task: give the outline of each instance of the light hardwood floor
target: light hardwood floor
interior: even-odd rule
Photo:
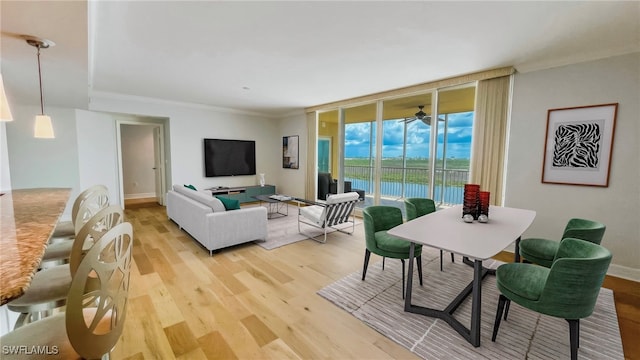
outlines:
[[[417,359],[414,355],[316,294],[319,289],[361,268],[364,254],[362,227],[358,225],[355,236],[337,234],[325,244],[304,241],[269,251],[251,243],[222,250],[212,256],[167,218],[165,208],[151,204],[130,204],[125,212],[126,219],[134,225],[134,247],[128,310],[123,334],[112,354],[113,359],[317,359],[321,358],[334,359]],[[614,289],[626,359],[639,359],[640,353],[637,343],[640,326],[640,292],[638,284],[617,279],[608,279],[606,284]],[[372,256],[372,262],[381,260]]]

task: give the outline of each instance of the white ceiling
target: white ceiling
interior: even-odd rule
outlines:
[[[19,34],[35,35],[55,41],[57,46],[42,51],[42,67],[46,106],[87,108],[91,96],[128,95],[260,112],[273,116],[301,108],[492,68],[514,65],[518,71],[527,71],[640,51],[640,2],[477,2],[403,2],[397,1],[375,2],[312,2],[128,1],[51,1],[39,2],[3,0],[0,5],[2,34],[1,68],[10,102],[36,105],[39,100],[35,49],[15,36]]]

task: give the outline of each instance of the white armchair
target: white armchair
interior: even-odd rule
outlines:
[[[322,243],[326,242],[327,229],[331,228],[347,234],[353,234],[355,227],[355,223],[352,217],[353,210],[356,204],[359,200],[359,194],[356,192],[348,192],[350,193],[334,194],[327,197],[326,203],[311,205],[312,206],[299,207],[298,220],[298,228],[299,232],[314,240]],[[317,239],[318,236],[309,236],[302,231],[300,225],[302,223],[317,228],[322,229],[324,236],[322,240]],[[352,228],[351,232],[344,231],[344,228],[337,228],[334,226],[350,222]]]

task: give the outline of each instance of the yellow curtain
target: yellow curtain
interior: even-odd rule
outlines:
[[[309,200],[315,200],[317,193],[317,176],[316,172],[317,154],[317,132],[316,111],[306,113],[307,121],[307,148],[306,175],[305,198]]]
[[[503,200],[505,156],[508,121],[509,102],[512,76],[504,76],[491,79],[479,81],[476,91],[476,103],[471,163],[470,168],[470,183],[480,184],[482,190],[491,192],[491,205],[502,205]]]

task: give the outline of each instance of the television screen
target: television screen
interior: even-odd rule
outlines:
[[[232,176],[245,175],[256,175],[255,149],[255,141],[241,140],[215,139],[204,139],[204,151],[205,173],[206,177]]]

